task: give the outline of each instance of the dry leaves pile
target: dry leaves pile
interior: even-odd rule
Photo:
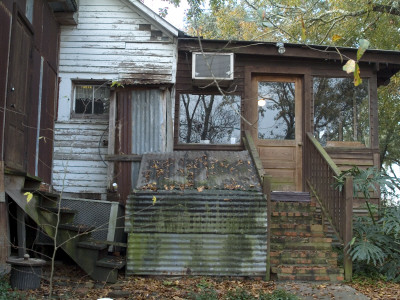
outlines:
[[[354,288],[358,291],[369,297],[373,300],[383,299],[388,300],[396,300],[400,299],[400,283],[386,282],[381,280],[377,280],[368,278],[356,278],[353,282],[348,284]]]
[[[200,291],[205,288],[213,288],[221,297],[231,290],[242,288],[257,296],[260,291],[272,293],[276,288],[275,282],[266,282],[261,279],[204,277],[153,277],[133,276],[125,278],[121,276],[116,284],[111,284],[97,283],[93,281],[81,270],[77,266],[73,266],[58,264],[54,281],[54,299],[96,299],[104,297],[109,297],[115,299],[135,299],[139,300],[146,299],[155,300],[168,299],[179,300],[190,299],[189,295]],[[400,299],[400,283],[390,283],[377,280],[365,279],[358,279],[348,285],[354,288],[359,292],[373,299]],[[40,288],[36,290],[19,292],[24,299],[48,299],[49,284],[47,280],[43,279]],[[45,278],[48,274],[47,267],[44,271]],[[292,288],[291,292],[295,292]]]

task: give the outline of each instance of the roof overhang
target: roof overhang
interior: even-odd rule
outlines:
[[[248,41],[209,40],[201,39],[202,47],[204,51],[214,51],[217,49],[224,52],[232,52],[236,54],[271,56],[290,59],[302,59],[317,60],[337,62],[343,64],[349,59],[357,59],[357,48],[336,47],[332,47],[317,45],[294,44],[288,43],[284,43],[285,52],[282,54],[279,53],[277,43],[268,42]],[[370,49],[365,52],[360,61],[360,64],[366,64],[373,65],[377,75],[378,85],[384,85],[389,83],[391,77],[400,71],[400,51],[380,50]],[[198,37],[180,37],[178,41],[178,50],[194,52],[199,51],[200,47]]]
[[[46,0],[53,11],[56,18],[59,24],[64,25],[77,25],[77,13],[79,5],[79,0]]]

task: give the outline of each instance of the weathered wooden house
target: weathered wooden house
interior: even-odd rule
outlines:
[[[62,1],[26,0],[1,0],[0,5],[0,35],[1,39],[0,48],[0,151],[1,155],[0,162],[0,265],[4,266],[11,249],[11,243],[24,244],[24,232],[23,228],[25,203],[19,201],[23,198],[21,189],[35,183],[42,184],[42,188],[46,189],[51,184],[54,120],[56,113],[59,36],[59,24],[71,21],[75,7],[75,1]],[[20,203],[22,210],[17,207],[16,203]],[[18,214],[19,221],[14,220]],[[18,226],[18,240],[16,230]]]
[[[357,49],[299,45],[278,43],[201,40],[201,45],[197,38],[183,37],[178,40],[178,59],[174,119],[174,152],[162,155],[143,155],[137,190],[127,199],[126,228],[128,236],[127,274],[200,274],[270,276],[270,272],[283,280],[341,280],[345,277],[351,278],[351,262],[346,254],[343,265],[338,265],[334,245],[346,245],[351,240],[353,209],[358,209],[361,204],[353,198],[352,178],[347,178],[343,191],[334,189],[335,176],[355,165],[362,167],[379,167],[378,114],[377,88],[389,82],[390,78],[400,70],[400,52],[368,50],[359,62],[363,84],[354,87],[352,75],[341,70],[345,60],[356,58]],[[332,235],[337,240],[333,246]]]
[[[9,159],[3,159],[8,170],[19,170],[18,176],[8,176],[6,192],[42,229],[36,240],[42,244],[47,242],[46,235],[53,236],[57,214],[62,216],[57,238],[65,250],[93,279],[115,281],[124,259],[107,256],[108,252],[126,249],[126,274],[166,274],[265,276],[269,279],[271,271],[280,279],[325,280],[337,281],[351,276],[351,264],[345,256],[344,268],[337,265],[337,256],[324,225],[326,221],[341,245],[345,245],[351,237],[353,199],[350,177],[343,191],[333,190],[334,176],[353,165],[364,167],[379,165],[377,89],[400,70],[400,52],[368,50],[360,61],[362,84],[355,89],[351,77],[342,70],[342,58],[356,58],[356,49],[332,49],[324,47],[276,43],[202,40],[185,36],[137,0],[70,1],[63,7],[54,1],[49,2],[62,25],[55,31],[56,41],[40,41],[61,48],[53,63],[44,51],[33,66],[41,66],[37,82],[42,90],[32,103],[40,116],[51,111],[55,126],[49,119],[24,117],[36,135],[28,135],[37,147],[25,153],[27,166],[13,169],[11,158],[17,160],[16,152],[9,152]],[[4,32],[10,32],[11,6],[1,2],[1,13],[8,16]],[[10,46],[1,46],[1,59],[7,61]],[[35,195],[28,204],[23,194],[27,190]],[[41,181],[52,185],[54,190],[39,188]],[[58,103],[49,102],[57,89],[58,76]],[[0,76],[0,83],[14,91],[6,79]],[[9,142],[16,148],[26,143],[21,141]],[[7,158],[8,144],[4,142],[3,158]],[[3,96],[0,100],[4,108],[10,102]],[[46,149],[54,143],[53,157]],[[50,128],[48,135],[36,128]],[[24,11],[14,15],[24,20]],[[23,229],[16,236],[22,241]],[[33,52],[46,48],[37,45]],[[48,3],[38,1],[48,10]],[[121,227],[127,236],[126,243]]]

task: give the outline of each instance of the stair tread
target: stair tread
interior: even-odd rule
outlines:
[[[58,193],[49,192],[31,188],[24,188],[23,187],[22,192],[28,192],[36,194],[40,194],[42,196],[52,198],[59,198],[60,196],[60,194]]]
[[[120,269],[124,267],[126,263],[125,257],[117,256],[107,256],[101,259],[96,262],[96,266],[108,268],[113,269]]]
[[[271,192],[271,201],[291,202],[311,202],[311,198],[309,193],[307,192],[289,192],[273,191],[275,192]]]
[[[59,209],[58,207],[40,206],[39,209],[46,211],[48,211],[54,213],[58,213]],[[61,207],[60,209],[60,213],[67,213],[74,214],[78,212],[79,211],[66,207]]]
[[[95,250],[99,250],[99,251],[107,249],[108,246],[105,244],[100,243],[101,241],[98,242],[90,240],[86,240],[88,241],[82,241],[78,243],[78,246],[82,248],[92,249]]]
[[[67,223],[63,224],[60,224],[59,227],[60,229],[64,229],[74,231],[76,231],[80,233],[87,232],[95,229],[95,227],[88,226],[83,224],[76,224]]]

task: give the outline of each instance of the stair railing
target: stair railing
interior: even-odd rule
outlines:
[[[345,280],[351,280],[352,274],[352,260],[348,253],[348,246],[352,238],[352,220],[353,198],[353,178],[350,176],[345,178],[345,184],[341,190],[335,188],[336,179],[333,176],[338,176],[342,173],[319,142],[314,137],[309,131],[305,140],[304,151],[305,152],[304,171],[306,183],[317,200],[325,217],[329,222],[337,236],[344,246],[344,264]]]
[[[271,231],[270,227],[271,213],[271,176],[266,174],[265,172],[255,144],[253,139],[249,131],[245,131],[245,135],[243,139],[244,144],[246,149],[249,153],[255,166],[260,183],[262,187],[262,191],[267,201],[267,220],[268,224],[267,237],[267,248],[266,269],[266,273],[265,280],[268,281],[270,280],[270,249]]]

